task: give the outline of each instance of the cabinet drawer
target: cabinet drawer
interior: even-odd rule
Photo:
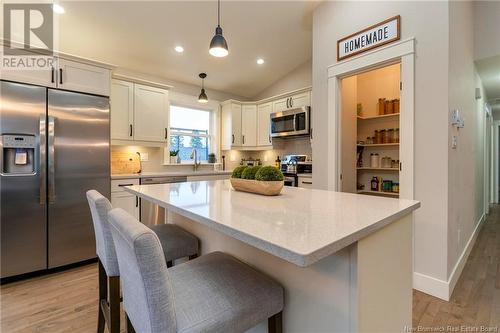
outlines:
[[[312,188],[312,178],[306,177],[298,177],[298,187],[305,188]]]
[[[123,186],[135,185],[139,185],[139,180],[138,178],[134,178],[132,179],[125,179],[115,180],[111,180],[111,192],[124,192]]]

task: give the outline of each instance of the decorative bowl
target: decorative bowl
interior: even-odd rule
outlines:
[[[283,187],[284,183],[283,181],[261,181],[245,179],[235,178],[230,178],[231,184],[235,190],[269,196],[275,196],[280,194]]]

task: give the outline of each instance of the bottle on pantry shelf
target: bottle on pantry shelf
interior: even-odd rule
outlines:
[[[384,192],[392,192],[392,190],[393,182],[390,180],[385,180],[383,181],[382,190]]]
[[[393,112],[393,102],[388,100],[386,100],[385,103],[385,110],[384,114],[392,114]]]
[[[387,130],[387,140],[388,142],[386,143],[393,143],[395,142],[394,135],[394,128],[393,130],[392,128]]]
[[[374,176],[371,181],[371,191],[378,191],[379,187],[379,181],[377,176]]]
[[[380,166],[380,158],[378,153],[371,153],[370,156],[370,167],[373,168],[379,168]]]
[[[380,143],[384,144],[388,143],[388,139],[387,132],[385,129],[383,129],[379,131],[380,139]]]
[[[275,167],[279,169],[281,168],[281,161],[279,155],[278,155],[275,161]]]
[[[395,128],[397,129],[394,129],[394,143],[399,143],[400,141],[399,135],[400,136],[399,130],[400,132],[399,128]]]
[[[379,130],[375,130],[374,133],[374,138],[373,142],[374,144],[378,144],[381,143],[380,140],[380,134]]]
[[[386,156],[381,159],[381,168],[391,168],[391,163],[392,161],[390,157]]]
[[[373,144],[373,140],[372,137],[367,137],[366,140],[366,144]]]
[[[394,99],[393,102],[393,113],[400,113],[400,100],[398,99]]]
[[[397,182],[393,182],[392,185],[392,192],[397,193],[399,193],[399,183]]]
[[[386,99],[384,98],[379,98],[378,101],[378,114],[380,115],[384,115],[385,113],[385,107]]]
[[[391,163],[391,168],[395,169],[398,168],[398,162],[397,164],[396,160],[392,160]]]

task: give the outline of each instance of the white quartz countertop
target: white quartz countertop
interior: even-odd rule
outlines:
[[[225,171],[203,170],[198,171],[181,171],[159,172],[145,172],[141,173],[121,174],[112,174],[111,179],[121,179],[142,178],[158,177],[175,176],[201,176],[224,175],[228,175],[232,173],[232,171]]]
[[[319,260],[332,254],[410,213],[421,205],[418,201],[388,198],[320,190],[285,187],[279,196],[271,197],[235,191],[231,186],[229,180],[214,180],[169,184],[141,185],[124,187],[125,190],[188,218],[299,266],[308,266]]]

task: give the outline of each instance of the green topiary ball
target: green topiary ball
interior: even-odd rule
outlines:
[[[284,177],[283,173],[277,168],[273,166],[267,166],[260,168],[255,175],[255,180],[262,181],[283,181]]]
[[[242,178],[242,172],[249,166],[239,166],[235,168],[232,173],[232,178]]]
[[[248,166],[242,173],[241,178],[244,179],[248,179],[252,180],[255,179],[255,176],[258,171],[258,170],[262,168],[261,166]]]

